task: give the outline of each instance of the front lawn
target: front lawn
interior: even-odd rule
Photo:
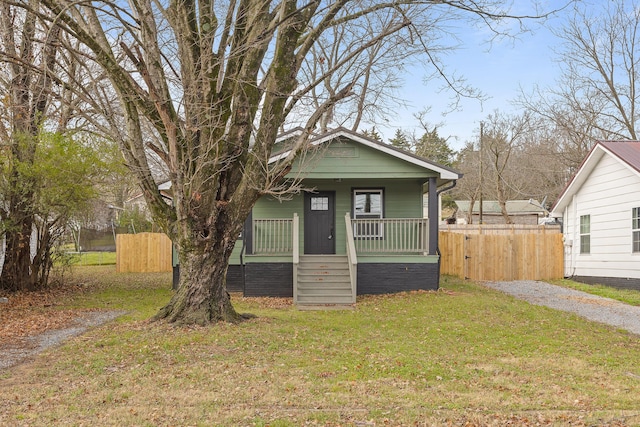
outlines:
[[[287,299],[246,299],[233,294],[236,309],[259,316],[238,325],[221,324],[208,328],[180,328],[145,320],[170,298],[170,274],[116,274],[114,267],[84,267],[75,271],[72,280],[82,283],[85,291],[69,298],[59,309],[82,308],[124,310],[130,313],[115,322],[73,339],[62,347],[48,351],[31,363],[0,372],[0,425],[189,425],[254,426],[345,425],[349,426],[416,425],[640,425],[638,398],[640,391],[640,337],[564,313],[523,302],[471,282],[445,277],[440,291],[361,297],[353,311],[297,311]]]
[[[588,284],[566,279],[559,280],[556,280],[549,282],[558,285],[600,296],[607,298],[614,299],[635,306],[640,306],[640,292],[635,290],[615,288],[613,287],[600,284]]]
[[[70,252],[65,255],[64,260],[67,264],[74,265],[83,266],[106,265],[116,265],[116,252],[89,251],[91,252]]]

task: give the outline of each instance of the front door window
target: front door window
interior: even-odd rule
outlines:
[[[329,209],[329,197],[323,196],[312,196],[311,199],[310,209],[313,211],[328,211]]]

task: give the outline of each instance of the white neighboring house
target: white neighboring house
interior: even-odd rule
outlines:
[[[564,226],[565,254],[565,276],[587,283],[597,283],[626,288],[640,289],[640,141],[606,141],[596,143],[574,176],[560,195],[551,211],[551,216],[562,217]]]
[[[126,200],[123,205],[125,210],[132,210],[130,211],[138,210],[139,212],[144,214],[147,220],[152,221],[151,215],[149,210],[145,198],[141,192]],[[165,181],[158,185],[158,189],[161,193],[164,199],[168,203],[170,203],[171,197],[171,193],[172,181]]]

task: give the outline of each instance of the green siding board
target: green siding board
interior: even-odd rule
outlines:
[[[293,213],[297,212],[299,216],[303,208],[303,200],[302,195],[294,195],[291,200],[279,200],[269,196],[259,199],[253,209],[253,219],[274,218],[293,218]]]
[[[371,177],[394,178],[425,178],[438,176],[436,172],[424,168],[368,147],[352,142],[333,142],[327,147],[321,147],[314,153],[305,156],[302,166],[304,175],[308,178],[367,178]],[[341,148],[350,152],[343,157],[332,156],[331,150]],[[290,173],[290,177],[297,177],[300,173],[300,162],[296,161]]]
[[[385,215],[386,218],[422,218],[423,214],[422,189],[422,183],[415,181],[404,182],[392,181],[386,181],[389,183],[385,187],[384,197],[385,199],[384,203]]]
[[[243,243],[241,239],[240,239],[238,240],[237,240],[234,248],[230,257],[229,262],[230,265],[239,265],[240,263],[240,255],[242,248],[242,243]]]

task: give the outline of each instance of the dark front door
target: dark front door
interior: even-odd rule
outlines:
[[[335,254],[335,210],[334,206],[335,198],[335,192],[319,192],[315,193],[305,193],[304,232],[304,254]]]

